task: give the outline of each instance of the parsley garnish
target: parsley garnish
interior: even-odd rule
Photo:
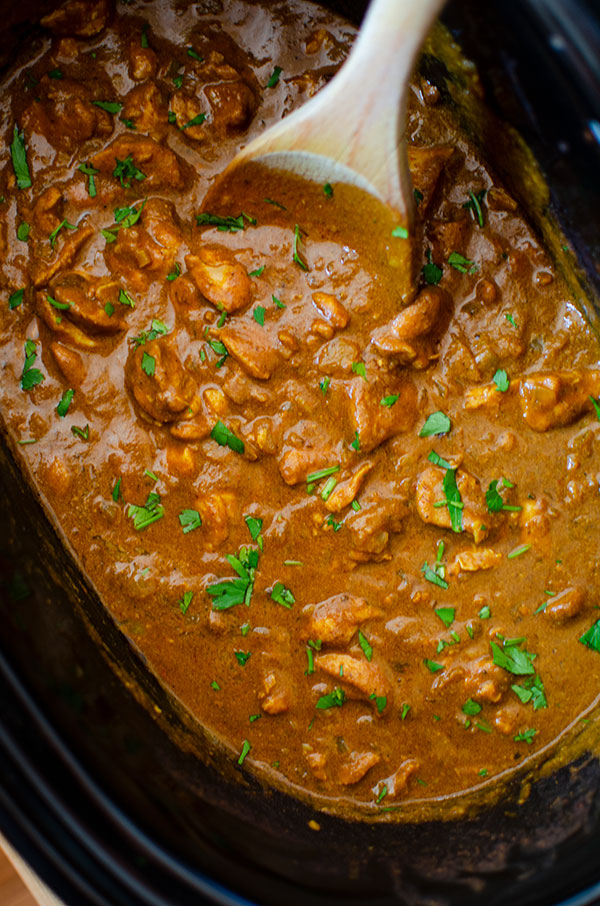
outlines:
[[[97,193],[95,181],[94,177],[100,172],[88,163],[83,163],[79,165],[78,170],[88,176],[88,185],[87,190],[90,197],[96,197]]]
[[[277,603],[289,609],[290,609],[295,602],[295,598],[291,591],[287,588],[278,580],[273,587],[271,594],[271,599]]]
[[[191,46],[187,48],[187,53],[189,57],[199,62],[203,62],[204,58],[194,50]],[[176,86],[179,87],[181,86]]]
[[[154,357],[150,355],[144,350],[142,357],[141,363],[141,367],[145,374],[150,377],[153,377],[155,373],[155,365],[156,361]]]
[[[298,224],[295,224],[294,230],[293,247],[293,261],[304,271],[308,271],[309,268],[301,252],[300,248],[302,241],[302,232]]]
[[[273,88],[278,84],[282,70],[281,66],[275,66],[269,79],[266,85],[267,88]]]
[[[200,125],[204,123],[206,119],[206,114],[200,113],[180,127],[182,131],[183,130],[192,127]]]
[[[14,310],[23,303],[25,289],[23,288],[17,290],[11,294],[8,301],[9,305],[9,310]]]
[[[367,380],[366,371],[366,366],[364,362],[352,362],[352,372],[357,375],[361,377],[365,380]]]
[[[140,506],[132,504],[128,505],[127,516],[133,519],[134,527],[136,531],[142,531],[164,516],[164,508],[160,502],[161,498],[157,492],[150,492],[144,505]]]
[[[323,189],[325,196],[329,198],[333,197],[334,190],[333,189],[332,185],[328,182],[324,184]]]
[[[345,700],[345,693],[343,689],[336,687],[332,692],[320,697],[315,707],[322,710],[334,707],[341,707]]]
[[[135,166],[132,155],[130,154],[123,160],[116,158],[116,165],[112,175],[119,180],[123,188],[131,188],[131,179],[135,179],[139,181],[143,180],[147,177],[140,169]]]
[[[478,269],[478,265],[470,259],[468,259],[456,252],[451,252],[448,258],[448,263],[455,269],[464,274],[474,274]]]
[[[579,638],[579,641],[587,647],[595,651],[600,652],[600,618]]]
[[[241,752],[237,763],[241,766],[244,762],[252,747],[248,740],[244,740],[243,743]]]
[[[37,357],[36,343],[29,338],[25,343],[24,349],[25,355],[25,359],[21,379],[21,388],[26,391],[34,388],[45,380],[45,376],[37,369],[33,367]]]
[[[238,217],[226,216],[222,216],[205,212],[195,216],[198,227],[209,225],[217,227],[219,231],[237,232],[246,229],[246,221],[252,225],[256,225],[256,220],[243,212]]]
[[[451,607],[442,607],[440,608],[436,608],[434,612],[446,627],[448,629],[453,622],[455,617],[455,608]]]
[[[483,199],[485,195],[485,189],[476,194],[475,195],[470,189],[468,192],[469,196],[469,200],[463,204],[463,208],[470,210],[474,218],[482,229],[484,226],[484,219],[482,207]]]
[[[520,648],[517,644],[502,648],[495,642],[491,641],[490,644],[492,651],[494,664],[515,675],[535,675],[535,670],[532,663],[536,655]]]
[[[422,274],[425,281],[428,285],[438,285],[443,275],[442,269],[435,264],[432,257],[432,253],[430,249],[427,249],[426,254],[427,261],[426,262],[422,269]]]
[[[374,700],[379,714],[382,714],[385,709],[387,705],[387,696],[377,696],[374,692],[369,696],[370,700]]]
[[[538,730],[531,728],[518,733],[514,738],[514,741],[517,742],[523,741],[529,745],[531,745],[534,737]]]
[[[259,558],[259,551],[253,548],[241,547],[237,557],[233,555],[227,555],[226,559],[237,574],[238,578],[224,580],[207,587],[207,593],[214,599],[212,606],[216,611],[226,610],[243,603],[249,606],[254,584],[255,574]]]
[[[178,518],[184,534],[186,534],[202,526],[202,521],[199,511],[192,509],[185,509],[180,513]]]
[[[472,699],[470,698],[462,705],[462,712],[468,716],[474,716],[480,713],[483,707]]]
[[[89,425],[87,424],[83,429],[77,426],[71,426],[71,431],[75,437],[76,436],[85,441],[89,440]]]
[[[447,434],[451,429],[451,420],[446,414],[440,411],[437,411],[428,416],[418,436],[422,438],[439,435]]]
[[[57,414],[61,417],[65,417],[67,413],[75,392],[73,389],[67,389],[63,394],[56,408]]]
[[[264,327],[265,313],[265,309],[263,306],[257,305],[253,312],[253,317],[257,324]]]
[[[425,658],[423,662],[428,669],[431,673],[435,673],[441,671],[445,669],[444,665],[429,659]]]
[[[497,390],[501,392],[505,392],[509,389],[510,383],[507,373],[504,369],[498,369],[493,377],[493,382],[495,383]]]
[[[214,680],[210,683],[211,687],[214,691],[220,691],[221,688],[219,684],[216,680]]]
[[[222,446],[227,446],[233,451],[243,455],[245,449],[245,443],[233,433],[220,419],[213,428],[210,435],[212,439]]]
[[[182,615],[186,613],[190,605],[194,595],[194,592],[189,590],[184,592],[182,598],[178,601]]]
[[[392,237],[397,238],[408,239],[409,235],[408,228],[401,226],[397,226],[392,229],[392,234],[391,232]]]
[[[238,662],[241,666],[245,666],[245,665],[251,656],[252,652],[244,652],[239,650],[235,650],[234,653],[236,658]]]
[[[78,226],[70,224],[65,218],[51,233],[49,237],[50,244],[53,249],[55,247],[56,239],[60,231],[64,228],[71,230],[76,230]]]
[[[96,106],[106,112],[110,114],[115,114],[119,112],[123,105],[117,101],[112,102],[102,101],[92,101],[92,104]]]
[[[22,221],[19,225],[17,229],[17,237],[19,241],[27,242],[28,240],[31,227],[28,223]]]
[[[399,398],[399,394],[391,394],[381,399],[380,404],[385,407],[391,408],[397,402]]]
[[[148,331],[144,331],[138,336],[131,338],[131,341],[136,348],[141,345],[144,345],[160,336],[168,335],[170,328],[161,321],[157,319],[153,319],[151,323],[151,329]],[[126,304],[121,299],[122,304]]]
[[[31,177],[27,161],[27,155],[23,132],[19,133],[17,124],[14,125],[13,139],[10,148],[12,163],[17,182],[17,187],[22,190],[31,187],[32,183]]]
[[[532,679],[526,680],[522,685],[512,684],[510,689],[515,693],[522,703],[526,704],[532,702],[534,710],[547,707],[547,702],[544,685],[540,677],[536,675]]]
[[[166,277],[167,281],[173,281],[179,277],[181,273],[180,266],[176,261],[174,266],[170,273]]]
[[[359,629],[358,636],[359,644],[368,662],[372,661],[373,649],[370,643],[364,634]]]

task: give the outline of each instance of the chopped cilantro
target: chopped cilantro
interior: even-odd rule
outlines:
[[[14,310],[22,304],[24,297],[25,288],[22,288],[17,290],[11,294],[8,300],[9,306],[9,310]]]
[[[31,187],[32,183],[31,177],[27,161],[27,155],[23,132],[19,133],[18,127],[15,123],[13,134],[13,140],[10,146],[11,158],[14,171],[17,182],[17,187],[21,190]]]
[[[446,414],[440,411],[437,411],[429,415],[419,433],[419,437],[424,438],[436,435],[440,435],[447,434],[451,429],[451,420]]]
[[[194,50],[191,46],[187,48],[187,55],[198,62],[203,62],[204,58]]]
[[[392,234],[391,232],[392,237],[397,238],[408,239],[409,235],[409,232],[407,228],[403,226],[397,226],[392,229]]]
[[[142,26],[140,38],[140,44],[143,49],[148,49],[149,45],[147,33],[149,27],[147,23]]]
[[[343,689],[336,687],[333,691],[320,697],[316,705],[316,708],[321,710],[328,709],[332,707],[341,707],[345,700],[345,693]]]
[[[520,648],[518,645],[512,645],[508,647],[500,647],[496,642],[492,641],[490,643],[493,655],[493,663],[510,673],[516,675],[535,675],[535,670],[532,663],[536,655]]]
[[[429,659],[425,658],[423,662],[428,669],[431,673],[435,673],[444,670],[444,665]]]
[[[323,189],[325,196],[329,198],[333,197],[334,191],[332,185],[328,182],[324,184]]]
[[[336,533],[342,528],[343,524],[342,522],[339,522],[334,519],[333,514],[330,514],[327,519],[325,523],[333,528],[334,533]]]
[[[498,369],[493,377],[493,382],[495,383],[497,390],[501,392],[505,392],[509,389],[510,383],[507,373],[504,369]]]
[[[37,357],[36,343],[29,338],[25,343],[24,349],[25,359],[21,377],[21,388],[27,391],[42,383],[46,378],[38,369],[33,367]]]
[[[430,249],[427,249],[426,254],[427,261],[426,262],[422,269],[422,275],[425,281],[429,285],[438,285],[443,275],[442,269],[435,264],[432,257],[432,253]]]
[[[173,77],[173,83],[176,89],[181,89],[183,82],[183,75],[180,74]]]
[[[269,79],[266,85],[267,88],[271,88],[275,87],[278,83],[280,79],[280,75],[283,69],[279,66],[275,66]]]
[[[131,188],[131,178],[140,181],[145,179],[146,175],[136,166],[131,153],[123,160],[116,158],[116,165],[113,171],[113,176],[119,180],[123,188]]]
[[[408,714],[411,709],[411,705],[405,702],[404,702],[401,709],[400,716],[401,720],[404,721],[408,715]]]
[[[134,527],[136,531],[142,531],[164,516],[164,507],[160,504],[161,497],[155,492],[150,492],[144,505],[140,506],[132,504],[128,504],[127,514],[133,521]]]
[[[544,685],[539,676],[535,675],[533,678],[525,680],[523,684],[519,685],[515,684],[511,685],[511,689],[515,693],[522,703],[526,704],[532,702],[534,710],[547,707],[547,702]]]
[[[286,211],[287,209],[285,205],[278,201],[265,196],[264,201],[264,202],[276,207],[282,210]]]
[[[482,229],[484,226],[484,219],[482,207],[483,199],[485,195],[485,189],[476,194],[469,190],[468,192],[469,200],[463,204],[463,208],[470,210],[474,218]]]
[[[216,441],[221,446],[227,446],[236,453],[243,454],[245,450],[245,443],[233,433],[222,421],[218,420],[216,424],[213,428],[210,435],[212,439]]]
[[[67,413],[75,392],[73,389],[67,389],[63,394],[56,408],[57,414],[61,417],[65,417]]]
[[[367,380],[366,373],[366,366],[364,362],[352,362],[352,372],[366,380]]]
[[[248,740],[244,740],[243,743],[241,752],[237,763],[241,766],[244,762],[246,758],[251,750],[252,746]]]
[[[594,408],[598,421],[600,421],[600,400],[597,400],[592,396],[590,394],[589,398]]]
[[[183,534],[187,534],[192,531],[202,526],[202,521],[199,511],[192,509],[184,509],[179,515],[179,521],[183,531]]]
[[[137,347],[153,340],[160,336],[164,336],[169,332],[169,328],[161,321],[157,319],[153,319],[151,323],[151,329],[148,331],[144,331],[138,336],[131,338],[131,342]],[[120,298],[121,304],[127,304]]]
[[[190,605],[194,595],[194,592],[189,590],[184,592],[182,597],[178,602],[180,607],[181,613],[185,615]]]
[[[96,106],[106,112],[110,114],[115,114],[119,112],[123,105],[117,101],[112,102],[102,101],[92,101],[92,104]]]
[[[249,276],[254,277],[260,277],[264,271],[265,269],[265,265],[263,265],[258,268],[250,272],[249,271]]]
[[[282,310],[286,308],[286,305],[278,298],[274,295],[272,295],[272,300],[276,307]]]
[[[181,126],[181,130],[183,130],[200,125],[204,123],[206,119],[206,113],[200,113]]]
[[[465,714],[469,716],[474,716],[480,713],[483,707],[472,699],[470,697],[463,705],[461,710]]]
[[[518,742],[522,741],[531,746],[534,737],[538,730],[531,728],[518,733],[514,738],[514,742]]]
[[[89,440],[89,425],[86,425],[83,429],[77,426],[71,426],[71,431],[75,437],[76,436],[85,441]]]
[[[359,644],[368,662],[372,661],[373,649],[370,643],[364,634],[359,629],[358,636]]]
[[[587,647],[595,651],[600,652],[600,619],[590,626],[586,631],[579,639],[580,642]]]
[[[71,230],[76,230],[78,226],[70,224],[65,218],[51,233],[49,237],[50,244],[52,248],[54,248],[58,234],[64,228]]]
[[[399,394],[392,394],[384,397],[380,400],[380,404],[385,407],[390,408],[397,402],[399,398]]]
[[[308,271],[309,268],[301,252],[302,236],[302,232],[298,224],[295,224],[294,230],[293,247],[293,261],[304,271]]]
[[[331,382],[331,377],[325,377],[319,381],[319,387],[323,395],[326,395]]]
[[[111,493],[112,498],[114,502],[118,502],[121,495],[121,487],[122,479],[120,476],[115,483]]]
[[[289,609],[290,609],[295,602],[295,598],[291,591],[287,588],[278,580],[273,587],[271,594],[271,599],[277,603]]]
[[[245,666],[245,665],[251,656],[251,652],[244,652],[239,650],[235,650],[234,653],[236,658],[238,662],[241,666]]]
[[[25,222],[21,222],[17,229],[17,237],[19,241],[27,242],[29,237],[30,230],[31,228],[29,224]]]
[[[416,205],[419,206],[420,204],[423,200],[424,196],[422,192],[418,189],[414,188],[416,189],[413,189],[413,194]]]
[[[379,714],[382,714],[385,709],[387,705],[387,696],[377,696],[374,692],[369,696],[370,700],[374,700]]]
[[[255,574],[259,558],[259,551],[253,548],[241,547],[237,556],[228,554],[226,558],[239,578],[224,580],[207,587],[207,593],[214,599],[212,604],[213,610],[221,611],[242,604],[249,606],[254,584]]]
[[[506,314],[505,315],[505,319],[510,323],[513,328],[517,328],[517,324],[513,315],[509,313],[508,313]]]
[[[58,68],[54,68],[56,69],[53,69],[48,72],[48,76],[52,79],[54,79],[59,80],[63,78],[63,74],[61,70]]]
[[[388,789],[387,784],[383,783],[377,796],[376,800],[376,804],[379,804],[385,797],[388,793]]]
[[[244,517],[244,518],[252,539],[253,541],[257,541],[259,539],[263,524],[263,520],[260,518],[248,515]]]
[[[448,589],[449,586],[443,575],[442,570],[445,568],[441,567],[436,563],[433,568],[428,565],[426,560],[421,569],[424,575],[425,580],[444,589]]]
[[[455,617],[455,608],[451,607],[439,607],[441,608],[436,608],[434,612],[446,627],[448,629],[453,622]]]
[[[173,281],[179,277],[181,273],[180,264],[176,261],[170,273],[166,277],[167,281]]]
[[[141,367],[145,374],[150,377],[153,377],[155,373],[155,366],[156,362],[155,358],[144,351],[142,357],[141,363]]]
[[[484,605],[480,610],[478,615],[480,619],[489,619],[491,616],[491,611],[489,606],[488,605]]]
[[[265,315],[265,309],[263,306],[257,305],[253,311],[253,317],[257,324],[264,327]]]
[[[247,223],[251,225],[256,225],[256,220],[243,212],[236,217],[230,216],[222,216],[205,212],[196,216],[196,221],[198,226],[216,226],[219,231],[228,232],[236,232],[245,230]]]
[[[455,269],[464,274],[474,274],[478,269],[478,265],[471,260],[464,257],[456,252],[451,252],[448,258],[448,263]]]
[[[359,434],[358,430],[356,430],[354,440],[350,443],[351,448],[358,452],[360,451],[360,441]]]

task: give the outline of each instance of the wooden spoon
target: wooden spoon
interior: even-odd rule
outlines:
[[[238,153],[223,175],[249,162],[255,162],[284,171],[290,171],[320,183],[346,182],[363,189],[394,210],[398,223],[409,229],[412,222],[414,200],[406,152],[405,121],[409,82],[419,50],[444,0],[372,0],[360,32],[348,59],[334,79],[306,104],[258,137]]]

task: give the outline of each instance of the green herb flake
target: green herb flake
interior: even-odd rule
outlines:
[[[586,631],[579,639],[581,643],[592,650],[600,653],[600,619],[590,626]]]
[[[466,715],[470,716],[474,716],[480,713],[482,709],[482,706],[476,702],[470,697],[462,706],[462,712]]]
[[[352,449],[353,449],[357,452],[359,452],[361,448],[360,447],[360,441],[358,429],[355,431],[355,435],[353,440],[350,445]]]
[[[178,516],[184,535],[202,526],[202,520],[200,514],[197,510],[191,509],[184,509]]]
[[[269,79],[266,85],[267,88],[273,88],[278,84],[282,70],[281,66],[275,66]]]
[[[217,442],[221,446],[227,446],[235,453],[243,454],[245,450],[245,443],[233,433],[222,421],[218,420],[216,424],[213,428],[210,434],[211,438]]]
[[[263,306],[257,305],[253,311],[253,317],[257,324],[264,327],[265,315],[265,309]]]
[[[383,783],[377,796],[376,800],[376,804],[381,803],[388,793],[388,789],[387,784]]]
[[[155,492],[151,492],[143,506],[129,504],[127,510],[127,516],[133,519],[134,528],[137,532],[144,530],[152,524],[156,522],[164,516],[164,508],[161,504],[159,495]]]
[[[478,269],[478,265],[471,260],[466,258],[458,253],[453,251],[450,254],[447,260],[451,267],[464,274],[474,274]]]
[[[172,282],[180,276],[181,272],[180,266],[178,262],[175,262],[174,266],[170,272],[166,277],[166,281]]]
[[[147,32],[149,27],[147,23],[142,26],[140,38],[140,44],[143,49],[148,49],[149,45]]]
[[[374,692],[368,697],[374,701],[378,712],[378,714],[382,714],[387,706],[387,696],[377,696]]]
[[[419,433],[419,437],[424,438],[436,435],[437,436],[447,434],[451,429],[451,420],[446,414],[441,411],[437,411],[429,415]]]
[[[153,377],[155,373],[155,366],[156,362],[155,358],[144,351],[141,362],[141,367],[145,374],[150,377]]]
[[[491,640],[490,644],[492,651],[494,664],[514,675],[535,675],[535,670],[532,663],[536,655],[520,648],[517,644],[507,647],[501,647],[495,642]]]
[[[87,423],[83,429],[77,426],[71,426],[71,431],[73,435],[85,441],[89,440],[89,426]]]
[[[227,610],[235,606],[242,604],[249,606],[254,585],[255,574],[259,559],[259,551],[253,548],[241,547],[237,555],[227,555],[226,559],[237,574],[237,578],[223,580],[208,587],[207,592],[213,599],[212,609],[218,611]]]
[[[469,190],[468,192],[469,200],[463,204],[463,208],[470,210],[473,216],[480,228],[484,228],[484,218],[482,206],[483,199],[485,195],[485,189],[476,194]]]
[[[441,671],[445,669],[444,665],[426,658],[422,661],[431,673],[435,673]]]
[[[432,253],[430,249],[427,249],[426,254],[426,262],[421,271],[423,278],[428,285],[438,285],[443,275],[442,269],[435,264],[432,257]]]
[[[110,114],[117,114],[121,109],[123,105],[117,101],[112,102],[104,101],[92,101],[92,104],[97,107]]]
[[[496,389],[500,392],[505,392],[509,389],[510,383],[507,373],[504,369],[498,369],[495,373],[493,377],[493,381],[496,385]]]
[[[382,398],[379,404],[385,407],[390,408],[397,402],[399,398],[399,394],[392,394]]]
[[[360,629],[358,635],[359,644],[367,661],[371,662],[373,653],[373,649],[370,643],[366,637]]]
[[[56,243],[56,240],[60,231],[64,228],[71,230],[76,230],[77,226],[69,223],[65,218],[51,233],[49,237],[50,244],[53,249]]]
[[[48,72],[48,76],[52,79],[59,80],[63,78],[63,74],[61,70],[59,68],[55,68],[49,71]]]
[[[403,226],[397,226],[392,229],[392,234],[391,232],[392,237],[396,238],[407,239],[409,238],[409,232],[407,228]]]
[[[426,560],[421,568],[421,572],[423,572],[425,580],[444,589],[448,589],[449,586],[443,575],[436,564],[433,568],[428,565]]]
[[[411,705],[408,703],[404,702],[401,709],[400,716],[401,720],[404,721],[408,715],[411,709]]]
[[[326,183],[325,183],[323,187],[323,191],[326,197],[328,198],[332,198],[334,193],[334,191],[332,185],[328,182]]]
[[[46,378],[38,369],[33,367],[37,357],[36,343],[32,340],[28,339],[25,343],[24,349],[25,359],[21,379],[21,388],[26,391],[30,390],[42,383]]]
[[[11,294],[8,300],[9,310],[13,310],[20,306],[23,303],[25,290],[22,288],[17,290]]]
[[[364,362],[352,362],[352,372],[367,381],[366,370],[366,366]]]
[[[247,515],[244,518],[252,539],[253,541],[257,541],[259,538],[262,530],[263,522],[264,521],[260,518]]]
[[[205,122],[207,117],[205,113],[200,113],[181,126],[181,130],[184,130],[193,127],[201,125]]]
[[[292,592],[279,581],[277,581],[273,587],[270,596],[272,600],[290,610],[295,601],[295,598]]]
[[[331,377],[325,377],[319,381],[319,386],[321,393],[325,396],[329,388],[331,381]]]
[[[19,133],[18,127],[15,123],[13,134],[13,140],[10,146],[11,159],[17,183],[17,187],[21,190],[32,186],[32,182],[27,159],[27,155],[23,132]]]
[[[339,522],[334,519],[333,514],[330,514],[326,521],[326,525],[330,526],[336,534],[339,530],[340,531],[343,526],[343,522]]]
[[[511,560],[523,555],[530,550],[531,546],[530,544],[523,544],[514,549],[508,553],[507,558]]]
[[[65,417],[69,409],[71,403],[73,399],[75,391],[72,389],[67,389],[62,395],[61,399],[58,404],[56,408],[57,413],[61,418]]]
[[[505,319],[510,323],[512,327],[516,329],[517,328],[517,324],[514,317],[511,313],[507,313],[506,315],[505,313]]]
[[[249,271],[249,276],[254,277],[260,277],[264,271],[265,269],[265,265],[263,265],[258,268],[250,272]]]
[[[309,268],[301,252],[302,238],[302,232],[298,224],[295,224],[294,230],[293,247],[293,261],[304,271],[308,271]]]
[[[245,652],[240,650],[235,650],[234,653],[236,659],[241,666],[245,666],[247,662],[250,658],[252,653],[248,651],[249,652]]]
[[[345,693],[343,689],[336,687],[333,691],[320,697],[315,707],[320,710],[325,710],[334,707],[341,707],[345,700]]]
[[[592,396],[590,394],[589,398],[594,408],[598,421],[600,421],[600,400],[597,400]]]
[[[191,46],[187,48],[187,55],[191,58],[198,62],[203,62],[204,58],[194,50]]]
[[[21,222],[17,229],[17,239],[23,242],[27,242],[29,237],[30,230],[31,228],[29,224],[25,222]]]
[[[532,744],[534,736],[535,736],[538,730],[531,728],[523,731],[514,736],[514,742],[524,742],[528,745]]]
[[[188,590],[183,593],[182,598],[178,602],[180,607],[181,613],[185,615],[189,607],[194,596],[194,592]]]
[[[441,607],[434,610],[436,615],[442,622],[448,629],[454,621],[455,615],[455,608],[451,607]]]
[[[282,310],[286,308],[286,305],[278,298],[274,295],[272,295],[272,300],[276,307]]]
[[[237,762],[241,767],[252,748],[251,744],[248,740],[244,740],[243,743],[241,752]]]
[[[116,158],[116,165],[113,171],[113,176],[120,181],[122,188],[130,188],[132,179],[140,181],[146,179],[146,175],[136,166],[131,153],[123,160]]]
[[[118,502],[121,495],[121,487],[122,479],[120,476],[115,483],[112,490],[111,495],[114,502]]]

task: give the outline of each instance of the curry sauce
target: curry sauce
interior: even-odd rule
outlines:
[[[1,408],[7,433],[64,537],[116,621],[158,678],[241,765],[325,807],[354,807],[385,815],[415,800],[444,798],[480,787],[554,748],[570,727],[588,719],[600,682],[600,621],[597,614],[600,457],[600,369],[598,340],[521,210],[458,126],[435,85],[415,76],[407,124],[417,220],[410,235],[359,192],[341,184],[314,185],[261,167],[249,168],[220,193],[210,188],[240,146],[314,94],[335,73],[351,46],[355,30],[323,9],[304,2],[109,3],[72,0],[47,17],[36,47],[3,79],[1,197]],[[413,298],[403,305],[396,276],[412,242],[419,275]]]

